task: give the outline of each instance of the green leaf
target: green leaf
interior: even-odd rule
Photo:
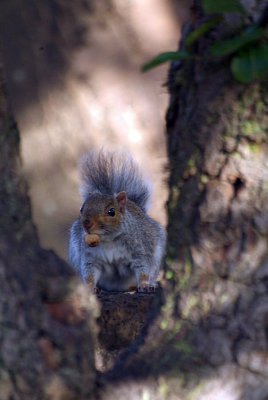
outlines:
[[[245,11],[241,4],[238,0],[203,0],[203,7],[206,13],[233,13],[231,12],[245,13]]]
[[[264,28],[258,28],[254,27],[244,31],[238,36],[233,37],[233,38],[215,42],[211,47],[210,54],[215,57],[221,57],[229,55],[239,50],[246,45],[252,42],[256,41],[260,39],[264,36],[265,32]]]
[[[222,17],[218,16],[217,16],[212,19],[199,26],[197,29],[189,34],[185,41],[186,46],[188,47],[189,46],[195,42],[206,33],[215,26],[222,20]]]
[[[185,51],[177,51],[175,52],[168,52],[162,53],[158,55],[147,63],[142,66],[141,68],[142,72],[147,72],[147,71],[156,67],[166,62],[179,60],[183,60],[191,58],[191,54]]]
[[[268,76],[268,44],[263,44],[256,47],[251,47],[246,50],[241,51],[237,57],[234,57],[231,63],[231,69],[234,76],[239,82],[244,83],[250,83],[257,79],[262,79]]]

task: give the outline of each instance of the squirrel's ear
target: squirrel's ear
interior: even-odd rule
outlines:
[[[126,192],[122,191],[123,192],[119,192],[116,196],[116,200],[117,199],[119,205],[119,209],[121,213],[125,211],[126,204],[127,198]]]

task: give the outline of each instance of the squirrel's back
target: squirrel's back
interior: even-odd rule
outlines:
[[[96,192],[101,194],[112,195],[125,191],[129,200],[133,201],[135,203],[144,211],[146,211],[150,195],[150,191],[148,186],[141,174],[138,167],[131,157],[122,153],[107,152],[102,150],[101,152],[92,151],[85,155],[81,161],[81,178],[82,182],[81,187],[81,195],[84,201],[87,199],[90,193]]]

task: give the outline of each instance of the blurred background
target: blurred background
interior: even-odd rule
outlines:
[[[21,134],[23,170],[29,184],[34,218],[43,247],[55,250],[61,257],[66,258],[69,226],[78,215],[80,206],[78,164],[79,158],[89,149],[102,146],[108,149],[126,149],[130,151],[145,173],[153,181],[153,193],[151,215],[165,225],[166,219],[165,213],[167,166],[165,143],[165,113],[168,101],[168,94],[165,85],[167,74],[167,66],[163,66],[143,75],[140,71],[141,65],[160,52],[177,49],[181,27],[188,15],[187,0],[116,0],[102,1],[78,0],[74,1],[54,0],[35,1],[31,0],[4,0],[0,6],[0,32],[3,38],[2,49],[12,104]]]

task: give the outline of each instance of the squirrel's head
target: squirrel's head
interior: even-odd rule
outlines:
[[[119,229],[123,220],[126,207],[127,197],[125,192],[119,192],[116,196],[109,195],[105,195],[98,193],[94,193],[90,194],[82,206],[80,210],[80,219],[83,227],[86,232],[90,234],[107,235],[116,233]]]

